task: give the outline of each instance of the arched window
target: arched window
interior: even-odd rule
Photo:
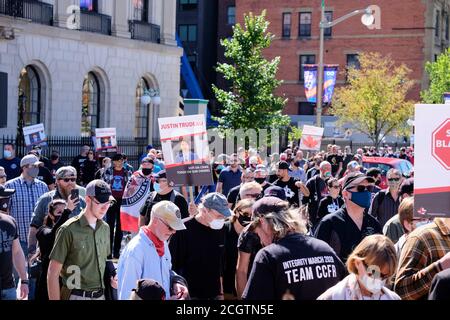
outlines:
[[[145,22],[150,22],[148,21],[149,7],[149,0],[132,0],[133,16],[133,20],[135,20]]]
[[[136,89],[136,115],[135,122],[136,120],[135,130],[135,138],[148,138],[148,120],[149,112],[148,114],[149,106],[142,103],[141,98],[144,94],[145,90],[149,90],[149,84],[145,78],[141,78]]]
[[[41,81],[36,69],[32,66],[27,66],[21,70],[19,83],[18,104],[18,125],[20,129],[26,126],[37,124],[41,122],[41,112],[42,108],[41,103]]]
[[[95,128],[99,128],[100,124],[100,87],[98,79],[94,73],[90,72],[86,76],[83,83],[82,92],[82,109],[81,132],[81,136],[91,136],[91,134],[95,132]]]

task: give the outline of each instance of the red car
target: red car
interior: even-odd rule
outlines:
[[[413,169],[413,165],[407,160],[395,158],[381,157],[363,157],[363,164],[364,168],[368,169],[374,167],[380,168],[382,175],[381,183],[379,187],[382,189],[386,189],[388,187],[387,184],[386,174],[390,168],[394,168],[399,170],[404,177],[409,177]]]

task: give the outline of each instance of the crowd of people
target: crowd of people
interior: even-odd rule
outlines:
[[[68,167],[60,161],[58,151],[52,151],[50,159],[43,157],[40,148],[35,148],[20,159],[16,157],[14,145],[5,145],[0,171],[0,297],[4,300],[24,299],[49,300],[238,300],[388,300],[447,299],[450,276],[450,218],[418,219],[413,216],[414,176],[405,177],[395,168],[387,172],[363,166],[363,156],[396,157],[414,162],[413,148],[403,148],[396,152],[388,146],[377,149],[373,147],[361,148],[353,154],[350,147],[328,146],[326,151],[306,155],[298,148],[289,147],[281,153],[265,158],[255,149],[238,149],[236,153],[211,156],[213,185],[198,188],[191,199],[185,187],[175,187],[166,174],[162,152],[149,146],[136,171],[126,160],[126,156],[120,153],[100,160],[89,146],[84,146]],[[127,189],[135,187],[138,178],[150,184],[136,222],[137,233],[122,231],[121,204]],[[388,187],[382,190],[379,183],[385,174]]]

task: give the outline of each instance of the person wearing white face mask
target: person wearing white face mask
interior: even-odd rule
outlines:
[[[186,229],[175,234],[170,241],[169,246],[172,257],[172,264],[173,270],[185,278],[189,285],[189,289],[192,299],[213,300],[223,300],[222,272],[223,268],[223,259],[225,239],[225,230],[223,227],[225,222],[225,218],[231,216],[231,211],[228,206],[227,200],[225,196],[216,192],[207,194],[202,200],[194,217],[185,223]]]
[[[340,282],[323,293],[317,300],[402,300],[397,294],[386,287],[395,273],[397,266],[397,258],[394,246],[390,239],[382,235],[372,235],[367,237],[356,247],[347,260],[347,268],[350,274]]]

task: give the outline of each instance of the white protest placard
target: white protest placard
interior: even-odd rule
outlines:
[[[160,118],[158,119],[162,149],[165,161],[165,166],[168,179],[176,185],[199,186],[212,184],[212,177],[211,166],[209,160],[209,153],[208,140],[206,128],[206,120],[204,115],[189,115],[191,116]]]
[[[300,149],[305,150],[318,151],[320,150],[321,142],[323,136],[324,128],[314,126],[304,125],[300,144]]]
[[[437,217],[450,217],[450,105],[440,104],[436,105],[415,105],[415,134],[414,189],[414,216],[426,218]]]
[[[23,127],[23,131],[25,143],[26,146],[42,145],[46,145],[47,143],[47,139],[44,128],[44,124],[40,123],[35,125]]]
[[[95,129],[96,139],[96,149],[97,151],[101,151],[105,150],[112,151],[117,148],[117,143],[116,128],[98,128],[100,129]]]

